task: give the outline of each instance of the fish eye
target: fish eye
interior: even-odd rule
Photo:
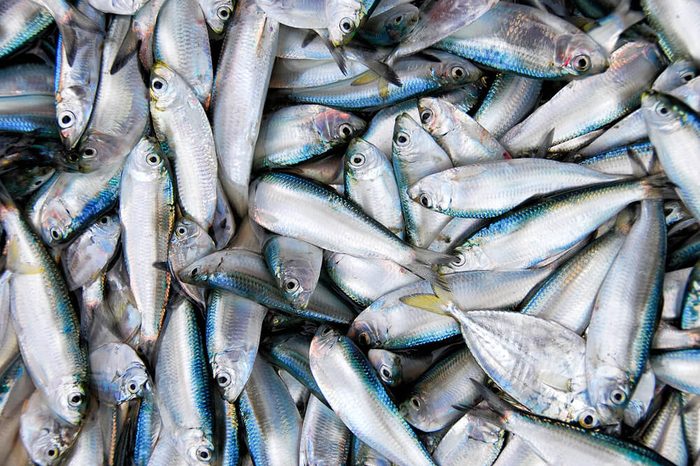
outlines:
[[[363,332],[359,335],[358,339],[359,343],[364,346],[369,346],[370,344],[370,338],[367,332]]]
[[[224,388],[230,385],[231,383],[231,377],[227,371],[221,371],[216,377],[216,381],[219,387]]]
[[[299,287],[299,281],[293,278],[289,278],[291,279],[286,280],[284,284],[285,290],[289,292],[291,292],[296,291]]]
[[[460,80],[466,76],[466,70],[461,66],[455,66],[450,70],[450,74],[452,78],[456,80]]]
[[[127,387],[128,391],[132,394],[136,394],[138,391],[138,386],[135,382],[131,382]]]
[[[46,452],[48,457],[54,459],[52,458],[56,458],[58,455],[58,450],[54,449],[55,448],[51,448]]]
[[[154,166],[160,163],[161,161],[161,157],[157,154],[151,153],[146,159],[147,163],[152,166]]]
[[[622,390],[616,389],[611,392],[611,394],[610,398],[613,403],[617,405],[620,405],[626,401],[627,397],[627,396]]]
[[[60,230],[56,228],[51,228],[50,230],[50,234],[53,239],[55,240],[59,240],[61,236]]]
[[[466,259],[464,255],[460,253],[455,258],[450,264],[454,267],[459,267],[463,266],[466,262]]]
[[[581,72],[585,72],[590,68],[591,64],[590,57],[584,54],[585,55],[580,55],[575,57],[573,61],[573,65],[575,70]]]
[[[655,110],[658,115],[662,117],[668,117],[671,113],[670,109],[665,105],[663,103],[659,103],[656,107]]]
[[[151,88],[156,91],[159,91],[164,90],[167,88],[167,84],[162,78],[156,77],[151,81]]]
[[[380,369],[380,375],[386,380],[390,380],[391,376],[391,371],[385,366]]]
[[[211,459],[211,453],[210,453],[208,448],[204,447],[199,447],[196,452],[197,458],[202,461],[207,462]]]
[[[82,152],[82,156],[85,158],[92,158],[96,156],[97,154],[97,150],[91,147],[86,147]]]
[[[190,272],[191,277],[195,277],[198,273],[199,272],[198,268],[194,268],[191,272],[191,274]]]
[[[79,392],[74,392],[68,395],[68,403],[70,407],[76,408],[80,406],[82,404],[83,400],[83,394]]]
[[[354,132],[353,128],[350,124],[346,123],[344,123],[339,126],[339,132],[340,136],[344,138],[351,138]]]
[[[596,417],[594,414],[587,412],[588,413],[583,413],[579,419],[579,424],[584,428],[588,429],[592,428],[596,426],[598,422]]]
[[[686,82],[688,82],[692,80],[695,76],[693,72],[689,71],[681,75],[681,79]]]
[[[421,407],[421,403],[419,398],[415,396],[412,396],[410,400],[411,405],[416,409],[420,409]]]
[[[395,140],[396,144],[400,146],[405,146],[409,143],[410,139],[409,135],[405,132],[401,132],[396,136]]]
[[[359,167],[365,164],[366,159],[364,155],[359,153],[354,155],[353,155],[350,160],[352,166]]]
[[[177,227],[175,232],[177,236],[181,236],[185,235],[187,231],[185,227],[181,225]]]
[[[59,115],[58,121],[60,128],[64,129],[69,128],[74,125],[75,119],[75,115],[72,111],[66,110]]]
[[[396,17],[395,16],[394,22],[397,24],[401,23],[403,18],[403,17],[404,16],[400,15]]]
[[[351,18],[347,17],[344,18],[340,20],[339,26],[340,30],[344,33],[350,33],[355,30],[355,25]]]
[[[110,219],[108,216],[104,216],[98,221],[102,224],[105,225],[109,223]]]
[[[420,199],[419,197],[420,203],[421,205],[427,208],[431,208],[432,207],[432,203],[430,197],[426,194],[421,194]]]
[[[217,17],[222,20],[224,20],[224,21],[229,19],[231,13],[231,9],[227,6],[223,6],[217,9]]]
[[[432,119],[433,115],[433,114],[432,110],[428,109],[424,109],[420,114],[420,118],[422,123],[427,123]]]

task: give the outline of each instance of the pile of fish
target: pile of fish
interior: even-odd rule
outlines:
[[[0,465],[416,465],[700,465],[700,77],[700,0],[75,0],[0,0]]]

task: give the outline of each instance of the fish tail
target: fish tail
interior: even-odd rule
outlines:
[[[401,264],[409,270],[420,277],[433,282],[440,281],[440,277],[437,272],[433,268],[434,265],[440,265],[449,263],[454,259],[452,256],[442,253],[436,252],[421,248],[414,248],[415,256],[414,261],[408,264]]]
[[[434,294],[418,294],[401,297],[400,300],[404,304],[431,312],[441,315],[452,316],[454,305],[454,298],[451,292],[447,287],[443,280],[436,283],[432,284]]]
[[[471,377],[470,381],[487,403],[494,413],[494,416],[487,416],[488,421],[500,426],[507,424],[508,418],[513,412],[513,408],[506,402],[494,393],[488,388],[480,382],[472,378]],[[485,416],[479,412],[475,414],[479,416]]]
[[[139,41],[132,23],[128,29],[124,37],[110,69],[110,74],[113,75],[123,68],[124,66],[134,54],[136,54],[139,49]]]
[[[644,199],[652,199],[673,200],[678,199],[678,196],[673,185],[671,185],[665,175],[654,175],[644,179],[640,182],[644,190]]]
[[[56,23],[61,35],[61,40],[65,51],[68,64],[72,66],[77,53],[78,43],[78,32],[80,31],[104,34],[104,30],[96,23],[75,7],[68,5],[69,7],[64,14],[60,18],[56,18]]]

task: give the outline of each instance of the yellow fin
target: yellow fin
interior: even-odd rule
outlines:
[[[444,308],[444,304],[437,295],[430,294],[417,294],[401,297],[400,300],[404,304],[441,315],[447,315]]]
[[[351,86],[358,86],[370,84],[378,79],[378,75],[372,71],[366,71],[358,76],[351,82]]]
[[[7,244],[7,261],[6,268],[12,272],[25,275],[39,274],[44,272],[44,267],[40,265],[30,264],[22,261],[18,243],[10,239]]]

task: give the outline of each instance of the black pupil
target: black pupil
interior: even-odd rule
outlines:
[[[427,197],[423,196],[421,198],[421,204],[427,207],[429,205],[429,201],[428,201]]]
[[[152,156],[150,157],[149,158],[149,162],[153,163],[157,163],[158,159],[156,156]]]
[[[204,451],[203,451],[201,452],[200,453],[200,457],[204,459],[207,459],[209,455],[208,456],[208,452]]]
[[[63,122],[61,123],[67,124],[71,122],[72,118],[70,116],[66,115],[64,115],[61,120]]]
[[[198,268],[196,268],[192,270],[191,275],[193,276],[197,275],[198,272]]]
[[[161,81],[157,80],[155,80],[153,84],[154,89],[159,90],[163,88],[163,84]]]
[[[402,16],[397,16],[399,17],[396,17],[395,21],[397,24],[401,22],[402,20]]]
[[[178,231],[178,233],[182,235],[183,234],[185,233],[185,229],[184,228],[180,228]]]
[[[57,230],[53,230],[51,231],[51,235],[54,239],[58,239],[59,237],[60,236],[58,231]]]
[[[593,419],[592,416],[588,415],[584,417],[584,423],[587,425],[591,425],[593,423]]]
[[[351,131],[349,127],[345,126],[344,125],[341,129],[341,133],[345,136],[349,136],[351,135]]]
[[[402,136],[399,136],[397,140],[398,140],[399,143],[403,143],[402,144],[407,142],[407,138],[405,136],[401,135]]]
[[[419,403],[418,399],[415,398],[411,401],[414,407],[419,408],[420,406],[420,401]]]
[[[226,383],[227,379],[225,376],[219,376],[218,381],[220,385],[224,385]]]
[[[668,109],[664,107],[661,107],[659,110],[660,114],[664,115],[668,114]]]
[[[587,63],[586,59],[582,58],[580,60],[579,58],[578,64],[579,68],[585,68],[587,64]]]
[[[432,116],[430,111],[424,111],[421,115],[421,121],[425,123],[430,120],[431,116]]]
[[[76,395],[72,397],[71,400],[73,404],[76,404],[80,402],[81,398],[79,395]]]
[[[48,456],[52,457],[55,456],[56,453],[54,449],[49,449],[47,452]]]
[[[296,286],[295,282],[291,281],[290,281],[286,283],[286,288],[290,290],[294,289]]]
[[[136,386],[136,385],[132,383],[129,387],[131,391],[135,391],[137,387]]]
[[[622,399],[622,395],[619,393],[615,393],[613,396],[615,401],[621,401]]]
[[[346,31],[350,30],[350,26],[351,27],[349,22],[343,22],[342,25],[342,29]]]
[[[464,73],[462,69],[460,68],[456,68],[454,71],[455,76],[459,78],[463,76]]]
[[[108,223],[108,219],[107,217],[103,217],[101,220],[102,225],[103,224],[107,224]]]
[[[353,160],[354,163],[356,164],[360,164],[362,162],[362,158],[360,157],[355,157]]]
[[[87,156],[91,156],[95,154],[95,150],[91,148],[88,148],[84,150],[84,154]]]
[[[228,17],[228,10],[226,9],[221,9],[219,15],[224,18]]]
[[[387,378],[389,377],[390,373],[388,369],[384,368],[382,370],[382,374]]]

